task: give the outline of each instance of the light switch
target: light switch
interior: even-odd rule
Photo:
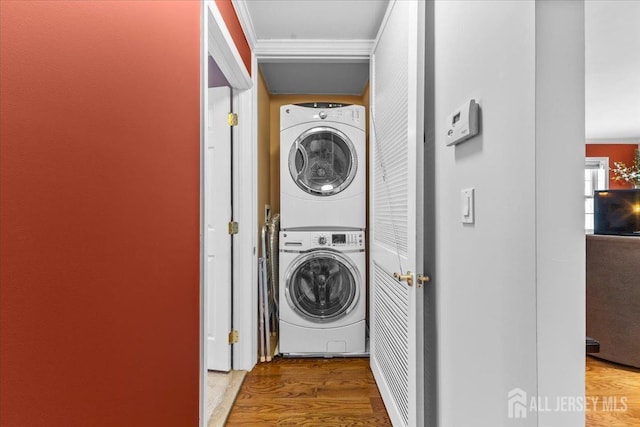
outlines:
[[[461,196],[462,212],[462,223],[469,224],[474,224],[474,189],[472,188],[462,190]]]

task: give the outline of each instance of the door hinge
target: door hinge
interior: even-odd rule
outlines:
[[[238,234],[239,228],[239,227],[238,223],[234,221],[230,221],[228,224],[228,234],[234,235],[232,234]]]
[[[239,332],[236,330],[230,330],[228,338],[229,344],[234,344],[238,343],[239,339]]]
[[[235,113],[230,112],[229,114],[228,112],[228,125],[231,126],[237,126],[238,122],[238,115]]]

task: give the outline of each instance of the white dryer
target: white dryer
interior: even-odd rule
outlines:
[[[365,334],[366,301],[365,274],[366,264],[364,231],[280,231],[280,274],[279,315],[280,353],[287,355],[335,355],[365,352]]]
[[[364,106],[355,105],[317,104],[283,105],[280,111],[280,151],[281,229],[366,229],[366,119]]]

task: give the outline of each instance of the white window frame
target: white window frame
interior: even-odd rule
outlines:
[[[588,170],[604,170],[604,178],[602,183],[598,183],[594,186],[594,190],[607,190],[609,187],[609,157],[585,157],[585,172]],[[589,195],[585,194],[585,233],[590,234],[594,232],[593,228],[588,228],[587,225],[587,215],[593,215],[593,212],[587,212],[586,207],[588,200],[594,200],[593,192]]]

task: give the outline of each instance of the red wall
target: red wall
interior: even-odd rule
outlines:
[[[243,62],[250,75],[252,71],[251,62],[251,51],[234,8],[232,4],[231,0],[214,0],[217,6],[236,46],[239,52]]]
[[[638,144],[586,144],[586,157],[609,157],[609,165],[610,169],[614,169],[614,162],[622,162],[629,166],[633,163],[636,149],[638,149]],[[623,181],[613,181],[614,175],[611,171],[609,183],[611,189],[633,188],[633,184],[627,183]]]
[[[198,421],[199,343],[199,1],[57,1],[45,2],[1,1],[0,6],[1,75],[0,194],[0,424],[4,426],[196,426]]]

